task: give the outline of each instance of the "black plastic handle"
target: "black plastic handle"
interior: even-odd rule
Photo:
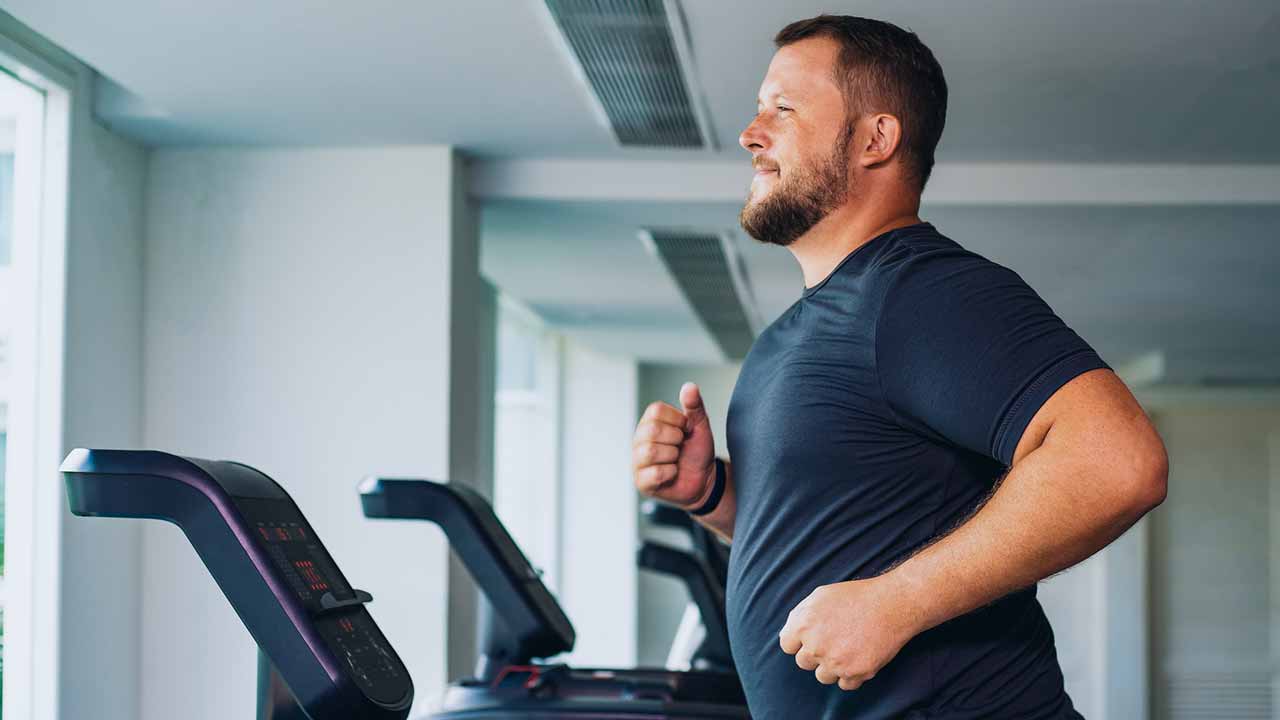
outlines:
[[[670,527],[692,532],[695,522],[687,512],[673,506],[650,499],[643,502],[641,508],[642,513],[650,523],[657,526]]]
[[[722,590],[727,584],[729,550],[726,545],[720,542],[710,530],[698,523],[686,512],[675,507],[651,499],[642,503],[642,512],[650,523],[656,526],[674,528],[687,532],[693,545],[695,551],[707,565],[713,577]]]
[[[651,571],[674,576],[683,581],[700,613],[706,633],[704,641],[695,654],[695,660],[701,660],[715,667],[733,667],[725,615],[725,601],[723,587],[718,584],[705,563],[691,553],[651,541],[645,541],[638,551],[637,561],[640,566]]]
[[[527,664],[535,658],[546,658],[571,650],[575,641],[575,632],[567,616],[497,517],[487,500],[467,486],[419,479],[401,479],[369,477],[359,487],[365,517],[419,520],[435,523],[443,530],[453,550],[468,570],[493,609],[499,622],[488,627],[484,650],[489,667]]]
[[[352,589],[288,494],[268,476],[244,464],[184,457],[153,451],[76,449],[62,464],[71,512],[80,516],[163,519],[179,526],[262,651],[311,720],[404,720],[412,703],[413,688],[407,671],[363,606],[372,596]]]

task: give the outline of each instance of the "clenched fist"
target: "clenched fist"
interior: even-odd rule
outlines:
[[[922,630],[920,614],[905,600],[906,594],[894,585],[887,574],[874,578],[849,581],[818,587],[791,612],[779,636],[780,649],[795,657],[796,664],[802,669],[814,672],[817,680],[824,684],[838,684],[842,690],[854,690],[869,680],[897,654],[908,641]]]
[[[685,509],[696,508],[709,496],[715,479],[714,446],[710,425],[698,387],[692,383],[685,383],[681,388],[679,396],[683,411],[662,402],[654,402],[648,406],[637,427],[633,442],[633,467],[636,487],[643,494]]]

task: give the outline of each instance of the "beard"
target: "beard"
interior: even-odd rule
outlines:
[[[832,155],[815,167],[807,166],[792,169],[784,181],[780,173],[774,188],[762,199],[753,203],[749,197],[739,216],[741,226],[750,236],[764,243],[789,246],[846,201],[850,190],[848,186],[848,147],[852,137],[846,133],[841,139]]]

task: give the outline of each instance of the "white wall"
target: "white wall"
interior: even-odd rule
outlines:
[[[562,369],[562,500],[560,600],[577,631],[577,644],[568,661],[580,666],[625,667],[635,666],[637,649],[636,627],[637,567],[635,562],[637,496],[630,478],[631,438],[634,430],[637,380],[636,366],[632,360],[602,354],[566,341]]]
[[[1066,689],[1076,708],[1087,718],[1098,720],[1108,717],[1105,710],[1104,687],[1106,640],[1106,600],[1103,594],[1106,565],[1105,551],[1078,565],[1039,584],[1037,595],[1053,628],[1057,656],[1063,672]]]
[[[1272,548],[1273,529],[1271,523],[1279,500],[1271,494],[1280,472],[1273,464],[1273,444],[1280,435],[1280,406],[1268,407],[1213,406],[1164,408],[1156,414],[1157,425],[1169,448],[1171,469],[1168,500],[1152,514],[1151,553],[1152,709],[1155,717],[1190,717],[1195,710],[1214,709],[1216,717],[1273,717],[1272,610],[1270,598],[1276,561]]]
[[[141,342],[143,188],[147,170],[145,151],[96,125],[90,125],[72,148],[67,297],[64,436],[66,447],[138,447],[141,443]],[[110,591],[140,586],[140,523],[104,520],[99,522],[68,518],[64,523],[62,560],[61,717],[138,717],[139,624],[143,621],[136,595]]]
[[[1150,519],[1145,518],[1098,554],[1104,568],[1101,585],[1094,585],[1094,598],[1101,598],[1106,623],[1097,632],[1105,639],[1100,660],[1094,670],[1094,677],[1099,686],[1103,707],[1096,717],[1114,720],[1149,718],[1149,613],[1148,570]]]
[[[459,368],[450,389],[451,338],[475,335],[450,305],[475,290],[453,286],[463,274],[457,266],[474,266],[474,228],[458,201],[461,166],[448,147],[302,150],[169,150],[155,152],[149,176],[145,284],[145,442],[150,446],[180,453],[242,460],[272,475],[291,492],[354,585],[374,592],[372,612],[412,672],[420,708],[440,691],[445,680],[446,552],[441,533],[423,524],[365,521],[354,488],[370,472],[447,479],[456,467],[483,465],[451,461],[451,391],[485,404],[475,374],[484,372],[482,362]],[[177,528],[153,523],[147,527],[143,551],[142,719],[249,717],[253,714],[255,647]],[[474,433],[473,426],[459,422],[456,431]]]

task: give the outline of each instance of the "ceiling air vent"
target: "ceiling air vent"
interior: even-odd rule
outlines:
[[[747,278],[728,237],[712,232],[649,229],[641,231],[640,236],[651,252],[661,260],[699,319],[729,360],[740,360],[745,357],[753,342],[758,321]]]
[[[552,17],[618,141],[625,146],[635,146],[715,149],[701,96],[695,83],[682,13],[675,0],[545,0]]]

